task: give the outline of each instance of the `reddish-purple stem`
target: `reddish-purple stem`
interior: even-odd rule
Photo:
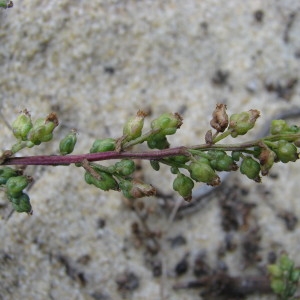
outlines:
[[[1,164],[6,165],[53,165],[51,166],[60,165],[66,165],[74,163],[80,163],[85,159],[91,162],[96,161],[108,160],[115,159],[122,159],[127,158],[136,159],[140,158],[141,159],[156,160],[168,157],[180,155],[189,155],[185,147],[177,147],[168,149],[151,151],[141,152],[119,152],[113,151],[97,153],[92,153],[76,155],[68,155],[64,156],[60,155],[49,155],[20,157],[16,157],[8,158]]]

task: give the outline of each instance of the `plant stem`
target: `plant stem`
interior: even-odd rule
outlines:
[[[19,157],[7,158],[1,165],[50,165],[54,166],[61,165],[68,165],[74,163],[80,163],[85,160],[90,161],[88,162],[116,159],[130,158],[135,159],[146,159],[150,160],[161,159],[167,157],[182,155],[190,155],[185,147],[177,147],[168,149],[155,151],[137,152],[120,152],[112,151],[97,153],[92,153],[76,155],[68,155],[64,156],[60,155],[54,155],[46,156],[48,155],[37,156]]]
[[[204,144],[187,147],[178,147],[161,150],[157,150],[141,152],[132,152],[126,151],[122,152],[112,151],[96,153],[91,153],[75,155],[68,155],[64,156],[60,155],[49,155],[21,157],[9,157],[3,156],[0,160],[0,165],[54,165],[68,165],[74,163],[80,163],[85,160],[90,162],[117,159],[122,159],[126,158],[133,159],[158,160],[169,157],[181,155],[190,156],[191,152],[194,152],[189,150],[201,150],[205,151],[212,150],[235,151],[244,151],[255,146],[259,146],[262,142],[284,140],[292,142],[296,140],[300,139],[300,133],[295,134],[283,134],[273,135],[247,142],[232,144]]]

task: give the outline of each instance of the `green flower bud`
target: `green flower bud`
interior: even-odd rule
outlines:
[[[0,169],[0,185],[6,184],[8,179],[12,177],[18,176],[18,171],[9,167],[4,167]]]
[[[116,142],[114,139],[110,138],[105,138],[107,139],[101,139],[95,140],[93,144],[91,150],[90,148],[90,153],[96,153],[101,152],[114,151],[116,147]]]
[[[156,171],[159,171],[160,167],[159,162],[155,160],[150,160],[150,164],[152,168]]]
[[[104,172],[98,171],[99,176],[101,179],[99,180],[94,177],[91,173],[87,172],[85,174],[85,181],[89,184],[91,184],[102,190],[106,191],[111,190],[118,190],[118,184],[111,174],[109,174]]]
[[[229,130],[231,131],[231,135],[232,137],[236,137],[239,135],[243,135],[245,134],[254,127],[256,121],[260,114],[261,113],[257,110],[252,110],[252,109],[247,112],[243,112],[238,114],[234,114],[230,117]]]
[[[297,283],[299,281],[300,277],[300,270],[298,269],[296,269],[292,271],[291,274],[290,278],[292,282]]]
[[[47,135],[45,126],[41,126],[33,128],[29,131],[28,137],[29,141],[33,143],[35,145],[39,145],[43,142],[41,141],[44,140],[48,141],[52,139],[53,135],[52,134],[48,134]]]
[[[179,156],[170,157],[170,161],[174,161],[176,163],[180,164],[184,164],[190,160],[190,157],[182,155],[177,155]]]
[[[216,170],[219,171],[234,171],[238,169],[238,168],[232,157],[228,156],[225,151],[215,150],[211,150],[207,152],[207,153],[211,160],[210,161],[211,167]]]
[[[177,113],[174,114],[170,113],[164,113],[156,119],[151,122],[151,126],[152,130],[158,130],[160,134],[165,135],[171,135],[175,133],[178,128],[182,125],[182,117]]]
[[[272,120],[270,129],[270,133],[273,135],[279,134],[287,130],[288,129],[288,125],[285,120]]]
[[[294,262],[285,254],[284,254],[280,257],[279,262],[280,267],[283,271],[287,271],[289,272],[293,269],[294,265]]]
[[[188,177],[181,173],[179,173],[175,179],[173,183],[173,189],[179,193],[186,201],[191,201],[192,197],[192,190],[194,186],[194,182]]]
[[[170,169],[171,173],[174,174],[178,174],[179,170],[178,167],[172,166]]]
[[[23,189],[25,189],[31,181],[27,176],[21,175],[22,176],[11,177],[7,180],[6,185],[8,195],[12,196],[13,197],[17,197],[22,193]]]
[[[260,175],[259,177],[260,169],[260,164],[255,160],[249,156],[248,156],[243,159],[243,160],[240,167],[240,172],[248,177],[248,178],[258,182],[260,182]]]
[[[234,161],[239,161],[241,156],[241,152],[239,151],[232,151],[231,155]]]
[[[61,140],[59,146],[59,150],[60,154],[65,155],[72,153],[76,144],[77,140],[77,134],[75,130],[73,130]]]
[[[279,294],[279,295],[283,293],[285,289],[285,284],[283,280],[281,279],[272,279],[271,282],[271,288],[275,294]]]
[[[289,161],[295,162],[298,158],[297,149],[295,145],[291,143],[284,140],[280,140],[277,144],[277,147],[273,149],[277,156],[280,161],[284,163],[291,162]]]
[[[53,130],[59,125],[57,117],[55,113],[52,113],[48,115],[46,119],[40,118],[36,120],[33,126],[29,132],[27,136],[29,141],[33,143],[34,145],[38,145],[42,143],[42,142],[46,142],[50,141],[53,137]]]
[[[120,175],[124,176],[128,176],[132,174],[135,170],[135,164],[133,160],[128,159],[124,159],[115,164],[115,171],[119,173]]]
[[[195,180],[195,181],[207,183],[207,184],[212,186],[216,186],[220,184],[220,179],[219,177],[212,168],[209,163],[208,163],[203,160],[198,160],[200,161],[190,163],[189,167],[189,171],[191,175],[191,178]]]
[[[291,125],[289,128],[289,132],[294,133],[299,133],[300,131],[300,127],[296,125]]]
[[[222,158],[213,160],[211,162],[211,166],[217,171],[227,171],[227,172],[231,171],[235,171],[239,168],[238,167],[234,161],[233,158],[227,155]]]
[[[30,199],[28,195],[26,193],[22,193],[17,197],[11,197],[9,198],[15,211],[19,213],[26,212],[24,213],[32,214],[32,207],[30,203]]]
[[[267,266],[268,271],[272,277],[273,278],[279,278],[283,275],[283,271],[282,270],[279,266],[275,264],[272,264]]]
[[[156,191],[154,187],[141,181],[134,179],[130,181],[129,180],[125,180],[120,182],[119,186],[122,191],[124,196],[129,199],[137,198],[141,198],[147,196],[152,196],[156,194]]]
[[[160,149],[160,150],[164,149],[169,148],[170,145],[165,135],[158,134],[154,134],[149,137],[147,141],[147,144],[150,149]]]
[[[140,110],[139,109],[136,116],[129,119],[124,126],[123,131],[124,141],[130,141],[135,139],[141,136],[143,127],[144,125],[144,118],[145,118],[147,114],[144,112]]]
[[[21,140],[26,141],[27,139],[27,135],[30,130],[33,126],[29,112],[26,110],[24,110],[17,118],[13,123],[12,126],[13,133],[16,138]]]

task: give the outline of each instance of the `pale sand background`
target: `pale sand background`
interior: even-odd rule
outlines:
[[[254,108],[261,110],[263,117],[272,115],[284,108],[300,105],[300,83],[296,83],[288,91],[290,95],[267,91],[266,84],[285,86],[294,79],[300,79],[300,2],[295,0],[227,1],[214,0],[118,1],[35,1],[15,1],[12,9],[0,10],[0,54],[1,120],[1,149],[7,148],[12,142],[11,135],[4,121],[11,122],[19,111],[26,107],[34,117],[44,116],[51,111],[57,111],[62,125],[57,131],[58,136],[64,135],[69,128],[78,128],[79,140],[75,153],[87,152],[94,138],[120,135],[123,122],[139,109],[150,109],[154,117],[165,111],[182,111],[185,120],[181,130],[172,141],[176,145],[204,142],[202,137],[208,127],[211,112],[217,102],[226,102],[231,113]],[[128,299],[161,299],[161,279],[154,278],[145,263],[143,248],[136,249],[132,243],[125,242],[131,237],[130,225],[137,217],[122,204],[120,194],[113,192],[105,193],[86,185],[82,179],[83,171],[75,168],[29,168],[36,181],[30,192],[34,213],[32,217],[15,213],[8,221],[0,219],[0,299],[122,299],[115,285],[115,277],[126,269],[140,276],[140,287],[127,295]],[[162,256],[169,273],[188,250],[191,263],[200,249],[208,251],[208,259],[212,266],[216,266],[216,249],[225,236],[220,224],[220,209],[213,199],[201,212],[173,223],[163,236],[161,242],[165,252]],[[243,178],[242,183],[251,189],[250,201],[261,204],[255,210],[262,231],[261,254],[264,263],[272,246],[276,245],[276,253],[286,249],[299,265],[300,231],[298,225],[293,232],[287,231],[270,205],[256,193],[258,186]],[[261,188],[274,190],[269,198],[276,208],[292,211],[298,216],[300,212],[298,186],[299,162],[288,166],[280,165],[273,172],[280,175],[276,181],[264,178]],[[173,293],[172,286],[177,280],[168,279],[163,283],[165,299],[198,299],[198,291],[189,290]],[[84,287],[67,275],[65,268],[57,259],[57,254],[67,257],[86,278],[88,283]],[[167,193],[171,190],[170,175],[166,172],[160,176],[145,167],[146,179]],[[239,254],[234,252],[225,258],[231,274],[244,274]],[[185,235],[188,244],[172,250],[167,239],[180,233]],[[156,215],[148,222],[153,228],[164,230],[168,225],[165,217]],[[29,153],[55,153],[58,144],[54,142],[32,149]],[[225,84],[214,85],[211,80],[219,69],[230,74]],[[106,226],[102,229],[97,228],[98,218],[106,219]],[[264,14],[262,21],[255,20],[254,13],[261,10]],[[85,254],[92,258],[85,264],[77,262]],[[193,278],[191,270],[179,280],[183,281]],[[266,296],[258,299],[274,299]],[[264,117],[257,125],[262,126]]]

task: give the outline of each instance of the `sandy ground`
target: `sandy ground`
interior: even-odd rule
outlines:
[[[178,134],[170,139],[173,146],[203,143],[203,136],[209,127],[210,115],[217,102],[226,103],[231,113],[256,108],[263,113],[253,137],[260,131],[266,119],[284,109],[300,106],[300,2],[293,0],[277,1],[197,0],[135,1],[131,0],[57,1],[16,1],[13,8],[0,11],[0,26],[1,148],[6,149],[14,142],[7,124],[13,121],[20,110],[27,108],[35,118],[47,115],[51,110],[57,112],[60,122],[56,140],[21,154],[57,153],[59,139],[72,127],[78,130],[78,143],[74,153],[86,153],[95,138],[121,136],[123,122],[140,108],[151,112],[151,119],[163,112],[182,112],[184,124]],[[258,185],[240,176],[232,176],[220,191],[211,195],[209,201],[195,212],[169,223],[169,211],[165,211],[162,206],[166,201],[163,196],[144,201],[146,208],[152,212],[146,222],[150,230],[159,234],[157,240],[161,249],[156,255],[149,254],[149,247],[153,247],[153,239],[143,239],[132,232],[133,222],[143,228],[137,215],[125,205],[120,194],[116,192],[105,193],[84,183],[82,170],[75,167],[43,167],[28,168],[27,173],[36,178],[30,192],[34,215],[16,214],[7,219],[8,208],[3,194],[1,198],[2,216],[0,228],[0,299],[152,299],[200,299],[200,289],[173,291],[174,284],[194,280],[195,258],[201,254],[209,270],[226,270],[232,276],[262,274],[269,258],[286,250],[299,266],[300,229],[296,222],[290,229],[279,215],[297,217],[300,212],[298,185],[300,163],[275,166],[271,178],[264,178],[263,183]],[[145,180],[155,185],[163,195],[172,195],[171,176],[166,168],[157,174],[144,162],[142,168]],[[271,296],[254,295],[246,299],[275,299]],[[177,264],[184,258],[184,262],[176,269]]]

